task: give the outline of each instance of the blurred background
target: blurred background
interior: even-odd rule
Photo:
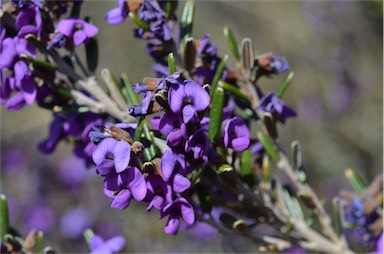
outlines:
[[[223,33],[223,26],[231,26],[238,41],[248,36],[259,53],[271,52],[286,57],[296,75],[283,100],[298,112],[298,117],[279,126],[279,142],[287,150],[293,140],[300,140],[304,153],[303,159],[311,182],[320,196],[328,201],[342,189],[351,189],[344,177],[344,169],[352,168],[359,172],[366,183],[383,170],[383,10],[382,1],[196,1],[196,12],[193,38],[200,38],[206,33],[212,34],[212,42],[219,44],[219,55],[224,55],[228,50]],[[111,201],[102,193],[102,180],[93,170],[87,171],[81,161],[71,156],[72,147],[62,142],[52,156],[44,156],[36,150],[36,144],[47,136],[51,113],[32,106],[16,112],[9,112],[1,106],[1,192],[6,194],[9,199],[11,214],[11,223],[25,236],[33,226],[43,230],[46,235],[46,243],[63,252],[87,252],[87,247],[82,238],[82,232],[87,226],[107,239],[117,234],[123,234],[127,241],[125,251],[146,253],[222,252],[220,237],[208,230],[207,236],[195,235],[191,232],[182,232],[176,237],[163,234],[163,227],[166,221],[159,221],[157,212],[147,213],[144,206],[133,203],[127,210],[119,211],[109,208]],[[107,66],[117,75],[126,71],[132,82],[140,82],[144,76],[155,76],[150,67],[153,62],[145,53],[145,43],[133,37],[134,24],[128,19],[122,26],[110,26],[103,20],[106,12],[117,5],[117,1],[85,1],[82,11],[82,16],[91,15],[100,29],[98,33],[100,54],[99,70]],[[259,80],[264,91],[276,91],[286,74],[281,74],[270,79],[266,78]],[[192,237],[199,238],[207,244],[191,240]],[[179,7],[179,15],[185,2],[181,1]]]

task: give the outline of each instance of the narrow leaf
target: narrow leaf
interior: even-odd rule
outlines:
[[[1,240],[3,243],[5,235],[8,234],[9,230],[9,221],[8,206],[6,196],[3,194],[1,194],[0,197],[0,212],[1,210],[0,219],[0,234]]]
[[[211,141],[214,141],[218,135],[220,131],[222,119],[222,113],[224,105],[225,98],[224,94],[224,90],[220,87],[218,87],[215,91],[212,99],[210,111],[210,119],[208,132],[208,136]]]
[[[85,239],[86,243],[89,245],[91,241],[94,236],[94,232],[90,229],[86,229],[83,234]]]
[[[235,97],[242,100],[247,101],[249,101],[248,97],[243,94],[238,88],[233,85],[230,84],[224,81],[220,80],[218,83],[219,87],[221,87],[225,90],[229,92]]]
[[[232,54],[236,60],[237,61],[241,60],[240,59],[240,55],[238,50],[238,46],[232,30],[231,28],[225,27],[224,30],[224,34],[226,38],[228,46]]]
[[[262,169],[263,183],[265,184],[269,183],[270,175],[270,169],[269,160],[268,156],[264,155],[263,157],[262,164]]]
[[[269,156],[271,157],[272,161],[277,161],[279,157],[278,152],[275,148],[273,143],[269,137],[261,132],[259,132],[258,131],[257,136],[259,140],[263,145],[264,148]]]
[[[249,78],[251,74],[252,69],[254,65],[254,61],[253,48],[251,40],[248,38],[244,38],[241,44],[241,61],[243,69],[245,76]]]
[[[53,70],[55,70],[59,67],[55,64],[49,63],[32,57],[28,55],[24,54],[20,54],[20,58],[26,60],[30,62],[34,65],[38,67],[40,67],[44,69]]]
[[[287,76],[283,82],[280,86],[277,92],[277,94],[278,98],[282,98],[282,97],[284,94],[286,90],[290,84],[294,76],[294,72],[292,71],[290,71]]]
[[[37,236],[35,248],[35,253],[43,253],[43,248],[44,250],[43,243],[43,233],[42,231],[38,231]]]
[[[173,53],[169,53],[168,58],[168,69],[169,67],[170,74],[174,74],[176,71],[176,66],[175,59]]]
[[[194,41],[193,38],[188,38],[186,41],[184,49],[184,61],[185,69],[189,72],[190,72],[195,68],[196,56],[196,46]]]
[[[190,37],[191,37],[193,25],[195,9],[195,5],[193,1],[189,0],[185,3],[181,18],[181,24],[180,45],[183,45],[185,40]]]
[[[130,12],[129,15],[130,17],[136,25],[137,25],[141,28],[142,28],[146,31],[148,31],[150,28],[149,24],[142,20],[140,20],[140,19],[134,12]]]
[[[291,162],[293,169],[298,170],[302,165],[302,151],[301,146],[299,142],[300,141],[293,141],[291,144],[290,154],[291,156]]]
[[[214,93],[218,85],[218,83],[222,76],[226,63],[228,59],[228,55],[225,55],[219,64],[219,65],[215,73],[211,86],[210,90],[211,100],[212,98]]]
[[[140,103],[136,93],[133,90],[132,86],[126,73],[122,73],[121,76],[121,80],[123,84],[122,92],[128,104],[132,106],[137,105]]]
[[[234,168],[230,165],[228,164],[224,164],[220,166],[218,170],[218,172],[223,172],[232,171],[233,169]]]
[[[144,117],[140,117],[138,121],[138,124],[134,134],[134,141],[140,141],[141,139],[141,137],[143,133],[143,129],[145,122]]]
[[[340,235],[342,231],[341,213],[340,212],[342,208],[340,206],[340,202],[339,198],[336,197],[332,199],[333,217],[333,225],[335,230],[338,235]]]
[[[94,73],[97,67],[98,63],[98,41],[96,36],[95,36],[91,38],[90,39],[86,45],[85,43],[87,66],[90,72]],[[91,24],[94,24],[93,20],[89,17],[86,17],[85,20],[86,21]]]
[[[82,4],[82,0],[81,2],[79,1],[73,1],[73,3],[70,15],[71,18],[78,18],[80,17],[80,13]]]
[[[278,137],[278,133],[276,125],[276,123],[273,118],[272,114],[266,112],[264,115],[264,126],[265,126],[268,133],[272,139],[276,139]]]
[[[355,191],[359,194],[363,194],[364,191],[366,187],[362,180],[357,174],[354,170],[349,168],[350,169],[346,169],[345,174],[346,177],[349,182]]]
[[[250,149],[245,151],[240,154],[240,174],[246,183],[251,187],[253,187],[255,184],[255,180],[253,176],[252,167],[252,162],[251,158],[252,158]]]

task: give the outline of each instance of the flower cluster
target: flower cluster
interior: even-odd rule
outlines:
[[[382,230],[378,223],[382,218],[382,196],[377,185],[374,192],[365,186],[358,186],[355,175],[351,180],[361,195],[344,195],[341,208],[335,209],[344,223],[330,225],[331,218],[325,211],[322,203],[310,187],[303,163],[300,143],[293,142],[288,157],[278,142],[278,126],[297,114],[282,99],[294,73],[289,73],[276,91],[265,91],[259,80],[289,71],[290,67],[285,57],[269,53],[256,56],[250,38],[243,39],[239,48],[231,29],[225,28],[225,35],[236,64],[236,70],[227,64],[228,55],[222,57],[218,55],[218,46],[211,42],[211,35],[207,34],[196,41],[192,36],[194,5],[191,1],[186,2],[181,20],[176,19],[176,1],[118,0],[117,7],[106,13],[105,20],[111,25],[121,25],[129,16],[137,26],[134,35],[147,43],[147,52],[156,62],[153,67],[158,78],[144,78],[142,82],[132,84],[124,73],[119,80],[107,68],[100,71],[100,79],[96,76],[98,47],[96,37],[98,30],[90,18],[80,18],[81,1],[35,1],[10,1],[1,18],[0,33],[0,102],[10,110],[16,110],[36,102],[41,107],[52,111],[53,115],[48,137],[38,144],[38,149],[45,154],[52,153],[62,140],[74,145],[74,154],[83,159],[89,168],[95,165],[95,173],[102,177],[104,194],[112,200],[111,208],[122,210],[130,206],[132,200],[145,203],[148,212],[156,209],[161,219],[167,218],[164,231],[175,236],[180,229],[214,227],[219,231],[248,238],[257,243],[260,251],[277,251],[303,249],[311,251],[337,253],[350,253],[347,243],[336,231],[337,227],[351,224],[357,227],[367,240],[372,242],[378,239]],[[107,241],[92,233],[86,237],[92,253],[111,253],[121,250],[125,240],[118,236]],[[19,251],[18,242],[11,237],[4,238],[7,243],[6,251]],[[85,48],[87,65],[83,63],[77,52],[82,44]],[[274,174],[274,168],[280,169],[290,180],[283,183],[279,174]],[[62,227],[77,216],[77,212],[64,216]],[[78,235],[88,225],[86,220],[73,234]],[[66,186],[78,180],[66,175]],[[321,233],[310,222],[315,217]]]

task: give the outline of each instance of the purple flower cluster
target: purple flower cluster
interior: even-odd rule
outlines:
[[[18,31],[17,35],[14,37],[6,37],[7,31],[6,27],[0,26],[0,78],[2,83],[0,93],[0,103],[5,104],[9,110],[17,110],[21,108],[26,104],[30,105],[34,103],[37,95],[37,88],[34,76],[28,62],[20,57],[24,55],[35,58],[37,54],[35,47],[24,38],[28,33],[36,36],[40,36],[42,29],[42,19],[38,7],[33,5],[30,5],[20,10],[16,18],[15,26]]]
[[[95,147],[95,144],[91,142],[88,134],[90,133],[94,125],[102,124],[102,119],[99,115],[92,113],[86,112],[88,113],[70,113],[66,115],[60,114],[58,113],[54,115],[54,119],[51,123],[49,130],[49,134],[47,138],[38,144],[38,148],[42,153],[49,154],[53,152],[60,141],[64,139],[71,139],[75,141],[74,150],[74,154],[78,157],[83,159],[88,166],[92,164],[92,154]]]
[[[172,32],[167,20],[165,13],[161,7],[165,5],[163,4],[159,5],[158,3],[147,0],[138,0],[128,1],[118,0],[118,7],[111,10],[106,14],[105,18],[108,23],[114,25],[121,25],[128,16],[130,12],[137,14],[138,18],[148,27],[140,27],[135,30],[135,37],[148,41],[147,48],[147,52],[156,59],[160,59],[167,55],[171,52],[169,47],[172,39]]]

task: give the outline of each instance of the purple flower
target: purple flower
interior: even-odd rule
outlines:
[[[171,40],[171,30],[168,25],[166,21],[163,19],[161,19],[151,24],[150,29],[151,32],[153,33],[154,37],[162,41],[167,41]]]
[[[263,75],[278,74],[287,71],[290,67],[286,59],[283,57],[269,53],[261,55],[257,58],[256,63],[257,64],[259,68],[257,73],[257,77],[259,77]]]
[[[224,143],[226,148],[233,148],[236,152],[241,152],[245,150],[249,147],[250,141],[250,132],[243,120],[237,117],[236,117],[229,119],[226,124],[224,130]]]
[[[84,208],[80,207],[76,208],[73,208],[69,210],[68,210],[63,214],[61,218],[59,227],[60,227],[61,234],[67,238],[72,239],[80,238],[82,235],[84,230],[88,228],[91,224],[91,222],[90,217],[88,213]]]
[[[38,205],[33,208],[29,210],[25,223],[28,229],[28,231],[32,229],[41,230],[46,233],[52,229],[55,223],[55,215],[52,209],[49,207],[45,205]]]
[[[173,85],[169,91],[169,95],[168,96],[169,100],[169,104],[172,111],[177,114],[182,114],[184,124],[189,122],[197,117],[197,112],[203,111],[209,106],[210,100],[209,94],[203,89],[201,85],[191,80],[188,80],[178,85]]]
[[[166,206],[161,213],[161,218],[165,217],[165,216],[169,215],[169,217],[165,227],[165,233],[169,234],[176,235],[178,231],[180,223],[180,219],[183,219],[184,222],[189,225],[193,224],[195,220],[195,216],[194,211],[190,203],[185,199],[181,197],[175,200],[171,203]]]
[[[279,120],[283,123],[285,123],[285,119],[287,118],[296,116],[296,112],[287,106],[286,106],[284,102],[278,98],[278,96],[274,93],[269,93],[269,94],[263,97],[260,101],[260,103],[257,109],[266,112],[268,112],[275,116]]]
[[[66,43],[66,39],[65,35],[64,35],[60,33],[56,33],[52,39],[50,41],[47,46],[47,50],[49,50],[53,47],[62,48]]]
[[[55,114],[53,120],[50,125],[50,129],[48,138],[38,144],[38,148],[42,153],[47,154],[52,153],[63,135],[62,130],[62,125],[65,119],[57,114]]]
[[[207,55],[212,57],[215,56],[216,56],[218,48],[216,44],[212,44],[210,43],[211,35],[209,34],[205,34],[203,38],[199,40],[198,48],[197,50],[197,54],[201,56],[203,55]]]
[[[151,104],[153,96],[154,96],[152,92],[147,92],[142,100],[141,104],[133,107],[129,109],[129,114],[136,117],[139,116],[147,115],[147,114],[151,113]]]
[[[98,235],[94,235],[90,241],[89,243],[89,247],[91,252],[91,254],[110,254],[118,252],[122,250],[125,244],[125,239],[121,236],[117,236],[105,241],[99,236]]]
[[[105,15],[105,19],[109,24],[114,25],[119,25],[123,23],[128,16],[129,12],[129,7],[128,9],[127,1],[123,0],[118,0],[118,7],[112,9]]]
[[[22,9],[18,15],[15,22],[15,25],[19,32],[18,33],[18,37],[23,38],[24,38],[25,35],[29,34],[33,34],[39,36],[41,35],[42,27],[43,29],[42,22],[42,18],[40,14],[38,7],[30,5],[28,8]]]
[[[170,185],[166,184],[161,176],[156,174],[151,174],[146,177],[147,185],[147,194],[144,200],[148,202],[149,202],[149,204],[146,211],[150,211],[153,207],[158,210],[161,210],[167,203],[171,202],[172,198],[172,191]]]
[[[113,138],[106,138],[98,144],[92,156],[93,160],[97,166],[97,171],[102,175],[105,170],[108,170],[111,165],[115,167],[116,174],[123,171],[127,168],[130,161],[130,145],[125,141],[119,141]]]
[[[40,8],[43,8],[43,2],[40,0],[11,0],[11,3],[16,7],[20,9],[22,9],[29,6],[33,4],[34,5]]]
[[[133,196],[135,200],[139,201],[143,200],[146,196],[147,192],[147,186],[144,178],[140,170],[135,167],[131,167],[118,174],[111,172],[105,176],[104,183],[105,188],[104,191],[106,195],[114,199],[112,203],[111,207],[122,210],[128,207]],[[114,193],[119,192],[116,194]]]
[[[57,27],[58,32],[68,37],[69,38],[73,39],[75,47],[76,46],[78,46],[83,43],[87,43],[91,37],[94,37],[98,32],[98,28],[95,26],[80,19],[64,19],[59,22],[59,23]]]
[[[160,133],[167,136],[167,144],[172,147],[180,145],[187,137],[187,130],[186,126],[182,121],[179,116],[171,112],[166,112],[161,118],[159,124],[159,129]]]
[[[347,208],[345,215],[346,216],[345,220],[354,224],[356,224],[360,226],[363,226],[365,223],[365,218],[364,205],[363,201],[359,198],[355,196],[351,199],[351,202]]]
[[[36,54],[36,49],[24,38],[15,37],[13,38],[6,38],[1,40],[0,55],[0,69],[6,68],[14,70],[14,75],[17,80],[21,80],[25,74],[25,69],[28,69],[27,65],[25,61],[19,59],[20,54],[25,54],[35,58]]]
[[[186,143],[185,147],[185,151],[188,152],[193,150],[194,158],[194,159],[198,159],[203,157],[203,156],[207,155],[210,147],[210,143],[209,139],[207,135],[204,131],[203,129],[200,129],[191,136],[190,137]]]
[[[150,23],[148,22],[153,22],[162,18],[163,18],[163,12],[159,6],[151,1],[144,1],[139,10],[139,18],[144,21]]]
[[[186,164],[185,159],[182,155],[174,153],[170,148],[163,155],[161,161],[161,170],[163,179],[172,186],[173,191],[180,193],[184,191],[190,187],[191,183],[187,178],[183,176],[186,172]]]
[[[169,68],[167,66],[157,63],[152,65],[152,69],[156,72],[157,77],[162,78],[163,78],[170,75]]]
[[[382,232],[376,243],[376,251],[373,253],[369,253],[372,254],[382,254],[384,250],[383,247],[384,240],[383,237],[384,233]]]
[[[275,73],[281,73],[286,71],[289,70],[290,67],[286,59],[283,57],[276,55],[272,55],[270,58],[270,67],[272,68],[272,72]]]

